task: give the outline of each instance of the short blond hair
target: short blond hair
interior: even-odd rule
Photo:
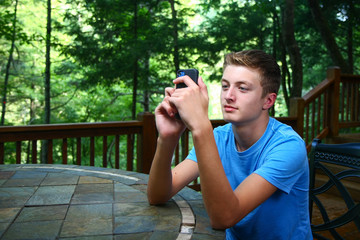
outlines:
[[[223,67],[224,71],[227,66],[231,65],[236,66],[242,66],[250,68],[258,71],[260,75],[260,83],[263,88],[262,98],[264,97],[269,93],[275,93],[277,94],[280,87],[281,81],[281,75],[280,68],[275,59],[270,55],[261,50],[246,50],[238,52],[233,52],[225,55]]]

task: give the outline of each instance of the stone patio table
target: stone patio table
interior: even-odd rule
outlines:
[[[204,207],[201,194],[189,188],[185,188],[164,205],[158,206],[152,206],[147,202],[146,191],[148,175],[139,173],[107,168],[89,167],[73,165],[37,165],[24,164],[20,165],[0,165],[0,239],[124,239],[213,239],[224,239],[225,235],[224,231],[217,231],[211,228],[208,216]]]

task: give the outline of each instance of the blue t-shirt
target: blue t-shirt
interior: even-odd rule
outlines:
[[[214,129],[214,134],[217,146],[224,170],[233,190],[247,177],[252,173],[256,173],[278,188],[278,189],[273,195],[234,226],[226,230],[226,239],[243,239],[248,240],[252,239],[257,240],[274,239],[278,240],[285,239],[297,240],[312,239],[309,217],[308,199],[309,177],[309,170],[308,166],[307,153],[304,142],[298,134],[290,127],[281,123],[274,118],[270,118],[266,131],[260,139],[246,151],[238,152],[236,147],[234,135],[232,129],[232,124],[228,124]],[[196,155],[194,147],[190,152],[187,158],[196,161]]]

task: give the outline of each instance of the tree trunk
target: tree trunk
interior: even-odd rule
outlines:
[[[149,51],[148,51],[145,57],[146,57],[145,62],[145,69],[146,73],[144,79],[145,80],[144,87],[144,95],[143,97],[144,101],[143,105],[144,107],[144,111],[146,112],[150,112],[150,95],[149,91],[150,73],[150,56]]]
[[[51,30],[51,0],[47,0],[47,22],[46,43],[46,56],[45,77],[45,124],[49,124],[50,122],[50,79],[51,75],[50,70],[51,61],[50,60]]]
[[[285,0],[284,16],[283,37],[286,48],[290,58],[290,62],[292,70],[292,89],[290,89],[290,98],[297,97],[301,97],[302,91],[303,76],[302,61],[300,51],[295,38],[294,29],[294,0]]]
[[[132,119],[134,120],[136,117],[136,106],[137,100],[136,102],[137,96],[138,78],[138,59],[137,54],[136,52],[136,57],[134,61],[133,83],[133,87],[132,106]],[[136,47],[137,42],[138,32],[137,34],[138,29],[137,28],[138,14],[138,10],[137,1],[134,1],[134,38],[135,45]]]
[[[178,38],[178,34],[177,13],[175,7],[175,1],[173,0],[169,0],[169,2],[171,6],[173,31],[174,48],[173,53],[173,59],[175,68],[175,72],[180,69],[179,51]]]
[[[349,0],[348,14],[347,25],[347,50],[349,69],[349,73],[353,74],[354,68],[353,49],[353,31],[354,17],[355,13],[354,4],[352,0]]]
[[[322,14],[320,6],[318,0],[308,0],[309,6],[316,25],[326,46],[331,58],[335,65],[339,66],[341,68],[342,72],[349,73],[350,71],[349,65],[347,63],[344,59],[340,51],[340,49],[336,42],[334,37],[326,20]]]
[[[6,104],[7,102],[7,90],[9,77],[10,67],[13,57],[13,53],[15,45],[16,34],[16,30],[17,12],[18,0],[16,0],[15,3],[14,13],[13,26],[13,30],[11,43],[11,47],[9,52],[9,56],[6,68],[5,78],[4,85],[4,93],[2,101],[2,112],[0,125],[3,126],[5,123]]]
[[[47,0],[47,21],[46,42],[46,56],[45,77],[45,112],[44,110],[45,118],[45,124],[50,124],[50,114],[51,116],[50,100],[51,96],[50,95],[50,81],[51,77],[50,68],[51,62],[50,58],[51,44],[51,30],[52,32],[51,25],[51,0]],[[48,142],[49,141],[45,140],[42,143],[41,162],[43,163],[47,163],[48,155]]]

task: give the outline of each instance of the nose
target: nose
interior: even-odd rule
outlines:
[[[235,101],[235,98],[234,91],[233,87],[229,87],[224,93],[225,94],[224,97],[227,102]]]

